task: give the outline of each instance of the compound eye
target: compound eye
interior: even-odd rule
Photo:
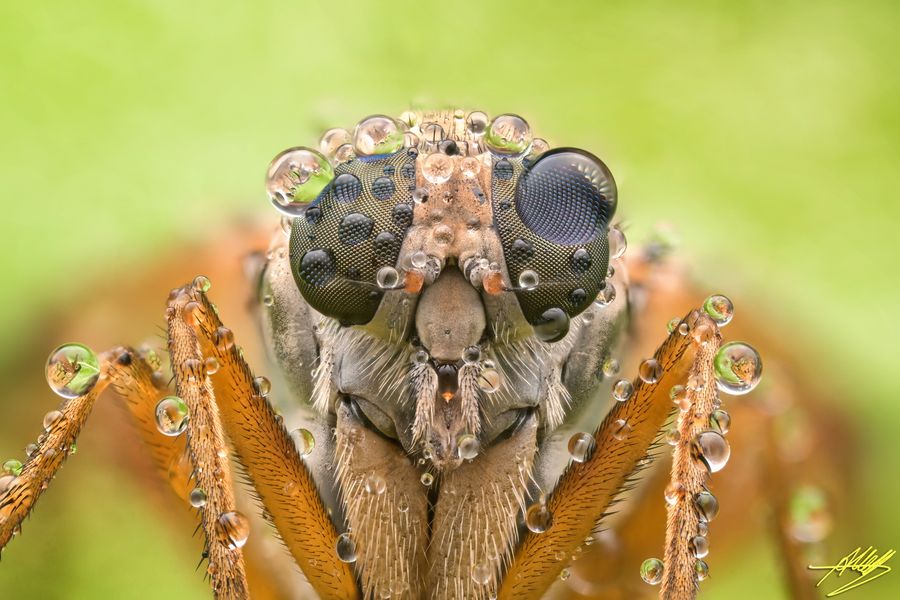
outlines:
[[[605,230],[616,209],[617,197],[616,185],[610,172],[600,159],[584,151],[568,148],[563,148],[544,153],[534,165],[523,174],[518,183],[515,202],[516,210],[523,224],[536,235],[552,243],[565,246],[591,243]]]
[[[307,207],[316,199],[334,178],[334,170],[329,161],[317,151],[303,147],[294,147],[279,153],[271,162],[267,172],[267,192],[274,207],[286,216],[293,218],[302,215]]]

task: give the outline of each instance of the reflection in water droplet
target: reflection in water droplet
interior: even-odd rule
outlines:
[[[540,277],[535,271],[528,269],[521,271],[518,279],[519,287],[523,290],[529,291],[534,289],[540,284]]]
[[[664,489],[664,496],[665,500],[668,505],[674,505],[681,497],[685,489],[683,485],[679,482],[672,482]]]
[[[188,421],[188,408],[185,402],[180,398],[176,396],[169,396],[162,399],[157,405],[155,410],[157,429],[165,435],[174,437],[179,435],[184,432],[187,427]]]
[[[573,435],[568,442],[568,451],[573,461],[580,463],[584,462],[590,458],[595,448],[595,443],[594,438],[589,434],[584,432],[580,432]]]
[[[663,562],[656,558],[649,558],[642,562],[640,569],[640,575],[643,581],[651,585],[656,585],[660,583],[662,579],[664,567]]]
[[[489,125],[485,137],[485,143],[490,150],[498,154],[519,155],[527,151],[532,141],[532,135],[530,127],[526,121],[517,115],[505,114],[494,118]]]
[[[309,455],[313,450],[315,446],[315,439],[312,433],[308,430],[304,428],[299,428],[292,431],[290,435],[300,455],[305,456]]]
[[[16,476],[20,475],[23,467],[23,464],[19,461],[15,459],[9,459],[3,463],[2,468],[3,472],[8,475]]]
[[[357,552],[355,542],[349,533],[342,533],[337,538],[335,547],[338,558],[345,563],[354,563],[357,559]]]
[[[485,112],[477,111],[472,111],[466,118],[466,126],[469,133],[475,136],[483,135],[486,131],[489,119]]]
[[[701,534],[692,538],[690,544],[693,553],[696,558],[703,558],[709,554],[709,544],[707,538]]]
[[[600,289],[595,301],[598,306],[603,307],[608,305],[614,301],[616,297],[616,290],[612,281],[605,281],[604,286]]]
[[[695,497],[695,505],[698,511],[698,516],[702,522],[708,523],[714,519],[718,513],[719,507],[717,499],[709,491],[700,491]]]
[[[53,391],[61,397],[71,399],[88,393],[94,386],[99,378],[100,371],[98,358],[90,348],[81,344],[69,343],[57,347],[49,356],[46,365],[46,380]]]
[[[762,361],[757,351],[748,344],[741,342],[730,342],[723,345],[716,354],[714,361],[717,385],[720,391],[734,395],[740,395],[745,394],[753,390],[759,382],[762,374]]]
[[[387,290],[396,289],[400,283],[400,276],[398,271],[394,267],[387,266],[380,268],[376,275],[376,282],[380,289]]]
[[[320,152],[327,157],[333,157],[340,146],[351,143],[352,140],[350,132],[342,128],[333,128],[328,130],[321,136],[318,147]]]
[[[620,402],[625,402],[633,395],[633,385],[630,381],[623,379],[619,379],[615,384],[613,388],[613,397]]]
[[[642,362],[639,367],[639,377],[646,383],[652,384],[658,382],[662,374],[662,369],[658,362],[654,359],[650,358],[643,361]]]
[[[422,168],[422,172],[426,180],[433,184],[442,184],[449,180],[453,173],[454,169],[454,161],[451,157],[441,153],[432,153],[426,157]]]
[[[501,377],[499,371],[494,368],[486,367],[480,370],[477,382],[480,389],[488,393],[494,393],[499,389],[501,382]]]
[[[703,309],[720,327],[726,325],[732,320],[734,312],[734,307],[732,301],[726,296],[717,294],[709,296],[702,305]]]
[[[625,253],[627,246],[627,241],[626,237],[622,231],[616,227],[614,227],[609,230],[608,236],[609,244],[609,251],[610,261],[621,257]]]
[[[386,489],[386,483],[383,477],[379,474],[375,472],[371,472],[367,477],[365,481],[365,491],[370,494],[377,495],[383,494]]]
[[[668,430],[666,434],[666,440],[669,445],[673,446],[677,445],[681,438],[679,430],[673,427]]]
[[[708,576],[709,568],[706,562],[702,560],[698,560],[695,565],[695,569],[698,581],[704,581]]]
[[[395,120],[384,115],[373,115],[363,120],[356,126],[353,137],[353,145],[358,155],[365,156],[392,154],[402,149],[404,138],[403,132]]]
[[[464,349],[462,357],[463,361],[467,364],[472,365],[476,364],[480,361],[481,357],[481,350],[479,346],[472,345]]]
[[[474,582],[480,585],[485,585],[489,583],[493,576],[493,567],[489,561],[484,561],[479,563],[472,568],[471,576]]]
[[[207,495],[202,489],[198,488],[194,488],[189,495],[189,501],[191,505],[195,508],[200,508],[206,505],[207,499]]]
[[[477,437],[472,434],[467,433],[459,436],[457,440],[457,445],[459,457],[464,460],[471,460],[478,456],[480,449],[480,443]]]
[[[287,217],[301,216],[306,207],[321,194],[324,189],[334,178],[333,168],[327,158],[315,150],[302,147],[295,147],[281,152],[271,162],[267,172],[266,188],[273,206]]]
[[[427,487],[431,486],[434,481],[434,477],[431,473],[425,472],[420,476],[420,480],[421,484]]]
[[[626,420],[622,419],[617,419],[613,424],[613,437],[617,440],[621,441],[627,438],[630,433],[632,429]]]
[[[529,530],[534,533],[542,533],[549,529],[552,524],[552,515],[544,502],[538,501],[529,506],[525,515],[525,523]]]
[[[697,436],[695,442],[699,451],[701,458],[709,470],[713,473],[720,471],[727,463],[730,457],[730,446],[723,436],[718,431],[704,431]]]
[[[63,418],[63,413],[57,410],[53,410],[45,414],[42,421],[43,430],[48,431],[58,422]]]
[[[710,425],[723,434],[727,434],[730,429],[731,417],[725,410],[717,409],[710,415]]]
[[[670,334],[674,332],[679,325],[681,321],[681,319],[677,317],[673,317],[667,324],[667,332]]]
[[[221,514],[216,524],[216,527],[220,542],[232,549],[240,548],[244,546],[248,538],[250,530],[250,523],[246,516],[237,511],[230,511]]]
[[[267,377],[261,376],[256,376],[253,381],[255,390],[258,395],[263,397],[267,397],[271,391],[271,383]]]

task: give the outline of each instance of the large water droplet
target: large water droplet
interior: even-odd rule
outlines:
[[[727,434],[730,428],[731,419],[729,414],[725,410],[717,409],[710,415],[710,425],[718,430],[722,435]]]
[[[584,432],[580,432],[573,435],[568,442],[568,451],[573,461],[582,463],[589,459],[595,448],[595,442],[593,436]]]
[[[394,267],[387,266],[380,268],[376,275],[376,282],[379,288],[386,290],[396,289],[400,284],[400,276],[398,271]]]
[[[651,585],[658,585],[662,579],[664,568],[663,562],[657,558],[648,558],[641,564],[640,571],[640,575],[643,581]]]
[[[662,368],[655,359],[650,358],[643,361],[642,362],[639,367],[639,376],[645,383],[652,384],[658,382],[661,377],[663,372]]]
[[[633,385],[629,380],[621,379],[614,384],[612,392],[614,399],[620,402],[625,402],[633,395]]]
[[[454,169],[454,160],[445,154],[441,153],[432,153],[426,157],[422,168],[422,172],[426,180],[433,184],[442,184],[449,180],[453,173]]]
[[[527,151],[532,141],[532,135],[530,127],[524,119],[514,114],[503,114],[494,118],[488,127],[485,138],[485,143],[490,150],[498,154],[513,155],[520,155]]]
[[[486,367],[480,370],[477,382],[480,389],[488,393],[494,393],[499,389],[501,382],[501,377],[499,372],[496,368]]]
[[[734,308],[733,304],[729,298],[723,295],[716,294],[708,297],[703,304],[703,309],[720,327],[726,325],[732,320],[734,312]]]
[[[820,489],[810,485],[803,485],[795,490],[790,498],[788,511],[789,515],[788,531],[792,537],[803,543],[813,543],[823,540],[828,534],[832,527],[832,520],[828,507],[827,495]]]
[[[262,397],[266,397],[270,394],[271,390],[271,383],[269,379],[263,376],[258,376],[254,378],[253,383],[257,394]]]
[[[19,460],[13,459],[9,459],[3,463],[2,468],[3,472],[9,475],[18,476],[20,475],[23,467],[23,464]]]
[[[379,474],[375,472],[371,472],[365,479],[365,491],[370,494],[376,495],[380,495],[384,493],[386,489],[386,483],[384,478]]]
[[[706,562],[702,560],[697,560],[695,566],[695,570],[697,577],[697,581],[704,581],[708,576],[709,572],[709,568]]]
[[[549,529],[552,524],[552,514],[548,509],[544,502],[539,501],[528,507],[525,516],[525,523],[529,530],[534,533],[542,533]]]
[[[570,319],[564,310],[558,307],[554,307],[546,310],[542,313],[540,319],[533,324],[535,336],[542,341],[550,343],[558,341],[567,335],[569,329]]]
[[[361,121],[356,127],[353,137],[353,144],[358,155],[367,156],[393,154],[403,148],[404,138],[403,132],[394,119],[384,115],[373,115]]]
[[[745,394],[753,390],[759,382],[762,374],[762,363],[760,355],[754,348],[744,342],[730,342],[723,345],[716,354],[714,362],[717,386],[723,392],[734,395],[740,395]]]
[[[520,274],[518,279],[519,287],[523,290],[529,291],[534,289],[540,284],[540,277],[535,271],[528,269],[524,269]]]
[[[189,495],[189,501],[191,505],[195,508],[200,508],[206,505],[207,499],[207,494],[200,488],[194,488]]]
[[[248,538],[250,530],[250,524],[249,519],[239,511],[230,511],[221,514],[217,520],[216,527],[220,542],[232,549],[240,548],[244,546]]]
[[[627,241],[626,237],[622,231],[616,227],[614,227],[609,230],[608,236],[609,244],[609,253],[610,261],[621,257],[625,253],[627,246]]]
[[[42,422],[43,430],[48,431],[58,422],[65,417],[62,412],[57,410],[53,410],[46,413],[43,418]]]
[[[350,533],[342,533],[337,538],[335,547],[338,558],[345,563],[354,563],[357,559],[357,554],[356,545]]]
[[[457,440],[457,445],[459,457],[464,460],[471,460],[478,456],[480,449],[480,443],[478,439],[475,435],[468,433],[459,436]]]
[[[290,435],[298,451],[301,456],[307,456],[312,452],[315,446],[315,439],[313,435],[309,430],[303,428],[299,428],[292,431]]]
[[[463,361],[468,365],[472,365],[476,364],[480,361],[481,357],[481,350],[479,346],[472,345],[464,349],[462,356]]]
[[[693,553],[696,558],[703,558],[709,554],[709,544],[707,538],[701,535],[692,537],[690,544]]]
[[[466,118],[466,126],[469,133],[474,136],[478,136],[482,135],[486,132],[489,119],[486,113],[479,111],[472,111]]]
[[[709,470],[713,473],[720,471],[727,463],[730,457],[730,446],[723,436],[718,431],[704,431],[697,436],[695,441],[697,445],[701,458]]]
[[[268,169],[266,187],[273,206],[288,217],[300,216],[308,205],[320,195],[323,190],[334,178],[334,171],[328,160],[316,150],[300,147],[284,150],[272,160]]]
[[[187,427],[189,416],[188,406],[182,399],[176,396],[168,396],[159,401],[155,410],[157,429],[165,435],[174,437],[179,435],[184,432]]]
[[[46,365],[46,379],[52,390],[61,397],[71,399],[88,393],[94,386],[99,378],[100,371],[98,357],[86,346],[75,343],[68,343],[60,346],[51,352]]]
[[[708,523],[714,519],[718,513],[719,507],[717,499],[709,491],[702,491],[695,495],[695,505],[698,511],[698,516],[702,522]]]
[[[475,565],[472,569],[471,576],[474,582],[480,585],[485,585],[489,583],[493,576],[493,565],[488,561],[486,560]]]

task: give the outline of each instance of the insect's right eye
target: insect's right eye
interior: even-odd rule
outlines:
[[[609,261],[608,227],[616,209],[617,200],[616,185],[610,172],[601,160],[587,152],[572,148],[560,148],[542,154],[531,164],[520,164],[502,159],[494,164],[493,199],[495,220],[501,237],[506,264],[520,306],[526,319],[534,326],[536,335],[549,342],[561,339],[568,331],[569,319],[586,309],[604,285]]]

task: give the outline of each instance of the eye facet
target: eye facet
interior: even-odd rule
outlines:
[[[516,210],[525,226],[543,239],[562,245],[584,244],[593,240],[606,228],[616,208],[616,186],[611,174],[602,161],[586,152],[578,150],[564,148],[548,152],[541,156],[536,163],[523,174],[518,185],[515,204]]]

